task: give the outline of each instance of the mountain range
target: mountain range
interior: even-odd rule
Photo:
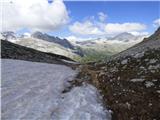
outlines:
[[[40,39],[50,42],[56,43],[66,48],[73,49],[74,49],[74,46],[66,39],[61,39],[57,37],[51,36],[47,34],[44,33],[44,34],[40,32],[36,32],[31,35],[34,39],[35,38]]]
[[[65,56],[76,60],[88,62],[86,61],[95,61],[101,59],[101,58],[110,56],[122,51],[130,47],[143,40],[144,37],[147,37],[145,36],[135,36],[129,33],[122,33],[111,38],[112,37],[99,38],[95,39],[87,40],[80,41],[80,40],[73,41],[69,39],[60,39],[62,38],[52,36],[45,33],[39,32],[34,32],[33,34],[25,33],[23,35],[17,36],[14,32],[8,31],[9,32],[5,32],[1,33],[1,39],[7,40],[17,44],[35,49],[39,50],[43,52],[48,52],[56,54]]]

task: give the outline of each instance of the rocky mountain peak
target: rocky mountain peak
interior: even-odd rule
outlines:
[[[160,48],[160,28],[158,28],[155,33],[150,36],[151,37],[145,38],[143,38],[145,39],[141,42],[128,49],[121,52],[115,55],[113,58],[125,57],[130,55],[135,56],[142,54],[143,55],[145,51],[147,51],[149,49],[155,49]]]
[[[35,35],[35,37],[41,35],[43,35],[43,33],[38,31],[37,31],[32,34],[33,38]]]
[[[74,46],[66,39],[60,39],[62,38],[52,36],[45,33],[37,32],[36,32],[31,35],[31,36],[35,38],[41,39],[49,42],[53,42],[61,45],[66,48],[74,49]]]
[[[1,35],[3,38],[4,39],[6,39],[10,41],[11,40],[16,40],[17,38],[16,34],[12,31],[5,31],[7,32],[2,32]]]
[[[112,40],[126,41],[126,42],[130,40],[131,38],[132,40],[136,38],[137,37],[131,34],[132,33],[125,32],[123,33],[121,33],[112,38]]]

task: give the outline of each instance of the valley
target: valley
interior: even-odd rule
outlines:
[[[22,46],[5,40],[1,40],[2,48],[2,90],[2,119],[15,118],[34,119],[38,118],[64,120],[76,119],[80,120],[83,119],[90,120],[88,119],[111,120],[120,120],[137,119],[146,120],[159,119],[159,90],[160,84],[159,80],[160,70],[160,27],[154,34],[135,45],[121,52],[110,57],[109,59],[105,58],[97,62],[94,61],[82,64],[71,59],[63,56],[51,53],[38,51],[32,48]],[[37,101],[35,104],[24,99],[26,96]],[[25,85],[24,90],[20,92],[22,85]],[[34,83],[33,86],[27,86],[30,82]],[[58,84],[61,80],[61,85],[55,85],[54,81]],[[40,94],[42,94],[41,92],[45,93],[43,99]],[[22,78],[27,80],[19,82]],[[27,107],[24,112],[23,106]],[[45,108],[41,109],[44,104]],[[55,101],[51,100],[55,97]],[[16,70],[11,70],[16,67]],[[65,77],[60,80],[62,76]],[[16,77],[10,77],[14,75]],[[29,77],[25,77],[26,74]],[[32,79],[33,81],[27,81]],[[30,91],[26,93],[25,91]],[[10,98],[14,100],[9,100]],[[39,72],[36,69],[38,68]],[[13,108],[14,105],[15,111]],[[20,72],[24,71],[24,73]]]
[[[70,58],[76,61],[83,63],[89,62],[93,62],[101,60],[105,58],[107,58],[128,48],[143,40],[143,38],[148,37],[146,36],[135,36],[131,34],[127,33],[122,33],[114,37],[110,38],[101,38],[88,40],[78,41],[80,40],[62,39],[57,37],[51,36],[47,34],[39,32],[36,32],[32,34],[31,35],[26,33],[18,37],[14,32],[9,31],[7,32],[1,33],[1,38],[2,40],[6,40],[20,45],[38,50],[44,52],[52,53],[65,56]]]
[[[0,13],[0,31],[1,57],[0,59],[1,71],[0,75],[1,79],[1,115],[0,113],[1,120],[160,120],[160,1],[141,1],[133,0],[129,1],[121,0],[122,1],[102,0],[98,1],[94,0],[7,0],[1,0],[0,5],[1,6]]]

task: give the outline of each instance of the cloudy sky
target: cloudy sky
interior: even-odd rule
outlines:
[[[18,33],[30,32],[39,31],[45,32],[52,35],[63,37],[93,37],[106,36],[110,36],[124,32],[128,32],[136,35],[143,34],[150,34],[160,25],[160,21],[159,17],[160,13],[159,6],[160,8],[160,2],[141,2],[137,1],[127,2],[122,2],[100,1],[102,2],[94,1],[90,2],[82,1],[77,2],[73,1],[51,0],[50,1],[44,0],[1,0],[0,4],[2,12],[0,12],[1,18],[0,24],[1,28],[1,31],[14,31]]]

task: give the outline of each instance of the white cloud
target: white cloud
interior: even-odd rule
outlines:
[[[104,28],[106,33],[111,34],[115,34],[125,32],[140,31],[144,30],[145,28],[146,30],[146,26],[144,24],[138,23],[121,23],[123,24],[117,23],[109,23],[107,24],[106,24]]]
[[[153,21],[153,25],[156,27],[159,27],[160,25],[160,18],[158,19],[157,19]]]
[[[49,4],[47,0],[9,0],[11,1],[2,0],[0,3],[2,7],[2,11],[0,14],[2,18],[0,24],[0,25],[2,29],[1,31],[12,30],[18,30],[24,28],[29,28],[29,29],[34,31],[38,30],[43,31],[52,31],[59,28],[64,25],[68,23],[69,18],[67,10],[62,0],[55,0],[51,3]]]
[[[74,25],[69,26],[69,30],[74,33],[76,34],[85,35],[100,35],[104,33],[97,27],[99,26],[93,25],[95,24],[90,21],[86,21],[84,22],[76,22],[72,24]]]
[[[133,33],[135,35],[146,35],[148,34],[145,30],[147,26],[145,24],[137,22],[132,22],[116,23],[110,23],[106,22],[107,15],[106,14],[102,12],[98,12],[97,14],[98,16],[98,20],[96,20],[94,16],[89,17],[89,18],[82,22],[77,21],[73,23],[73,24],[69,26],[69,30],[73,33],[85,36],[89,35],[93,35],[98,37],[100,35],[114,35],[125,32]]]
[[[150,34],[147,32],[138,32],[134,31],[132,32],[128,32],[136,36],[148,36]]]
[[[99,12],[98,14],[97,12],[98,18],[98,20],[93,19],[96,17],[92,16],[92,19],[88,19],[83,22],[81,22],[77,21],[73,23],[73,24],[69,26],[69,29],[72,33],[81,35],[85,36],[86,35],[93,35],[97,36],[102,35],[113,35],[125,32],[129,32],[135,35],[146,35],[148,34],[145,30],[147,26],[145,24],[137,22],[132,22],[116,23],[107,23],[106,21],[107,15],[105,13],[101,12]]]
[[[103,22],[106,20],[107,16],[105,13],[101,12],[99,12],[98,15],[100,21]]]
[[[147,35],[148,33],[144,31],[142,31],[146,29],[146,25],[145,25],[141,23],[131,23],[133,22],[127,23],[106,23],[98,21],[99,22],[90,21],[86,21],[84,22],[76,22],[72,24],[74,25],[69,26],[69,30],[73,33],[83,35],[98,35],[96,36],[101,35],[113,35],[125,32],[127,32],[131,33],[135,35]]]

